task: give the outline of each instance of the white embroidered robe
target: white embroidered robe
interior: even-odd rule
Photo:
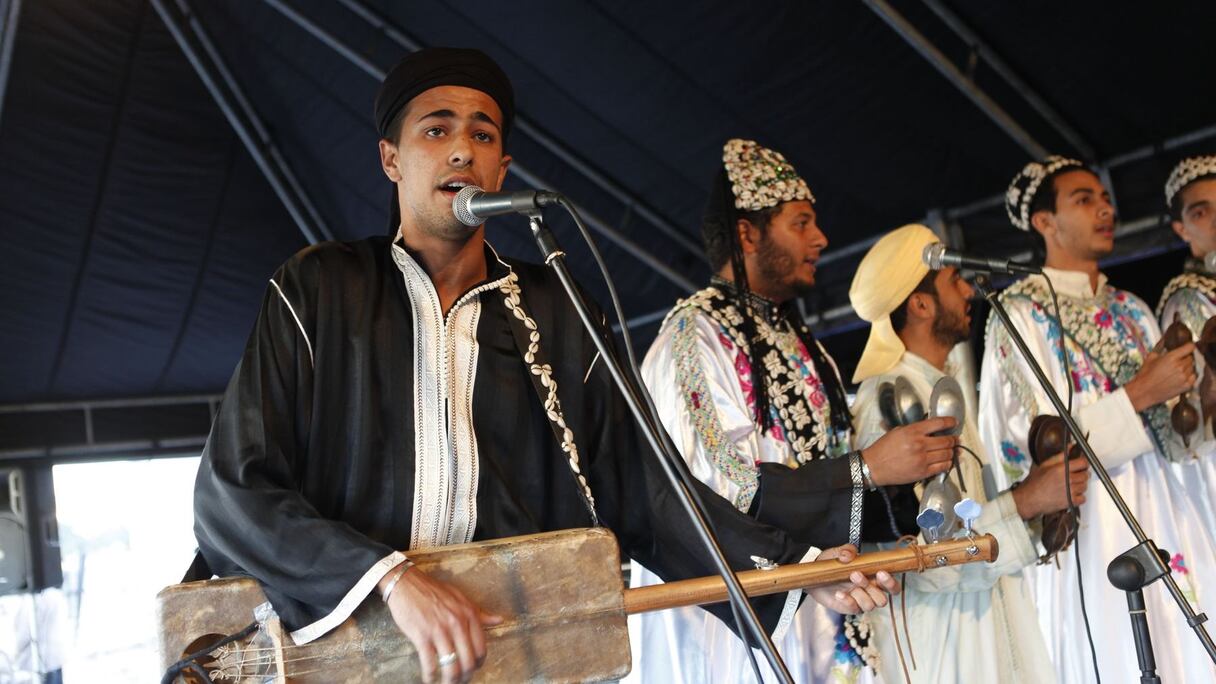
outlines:
[[[1087,274],[1044,268],[1058,292],[1067,334],[1067,351],[1074,389],[1073,413],[1146,533],[1171,554],[1175,578],[1191,600],[1211,605],[1210,589],[1216,586],[1216,546],[1157,445],[1146,416],[1135,411],[1121,385],[1126,383],[1160,335],[1153,312],[1134,295],[1108,286],[1103,275],[1094,290]],[[1125,595],[1107,582],[1107,563],[1136,544],[1113,503],[1096,480],[1091,480],[1086,502],[1080,509],[1080,541],[1058,557],[1059,565],[1035,566],[1026,570],[1038,607],[1041,627],[1060,681],[1069,684],[1094,682],[1078,590],[1078,564],[1083,578],[1085,601],[1103,683],[1138,682],[1139,676]],[[1002,489],[1023,478],[1029,467],[1027,433],[1034,416],[1055,411],[995,316],[989,318],[980,386],[979,432],[988,453],[1001,456],[995,478]],[[1216,681],[1216,670],[1160,583],[1144,590],[1159,675],[1167,682]],[[1051,309],[1043,276],[1032,276],[1003,291],[1001,299],[1028,346],[1061,397],[1067,400],[1067,379],[1060,355],[1060,331],[1047,315]],[[1160,411],[1154,419],[1160,428]]]
[[[795,468],[800,463],[778,424],[763,434],[753,420],[750,378],[746,358],[714,319],[701,312],[685,319],[693,326],[681,332],[675,314],[664,325],[642,364],[643,375],[663,422],[694,476],[745,512],[755,491],[756,469],[725,461],[719,449],[706,448],[707,433],[731,444],[740,463],[781,463]],[[688,684],[707,682],[755,682],[743,643],[721,621],[698,610],[686,608],[629,617],[634,666],[628,682]],[[836,647],[840,616],[809,599],[796,611],[784,617],[772,639],[796,682],[834,682],[836,676],[854,677],[857,669],[842,655],[838,663]],[[679,378],[680,354],[692,354],[705,377],[704,395],[696,400],[713,411],[693,416],[683,394],[688,382]],[[808,376],[805,406],[814,411],[826,411],[827,403],[817,377]],[[660,581],[652,572],[634,562],[630,586],[646,586]],[[759,649],[755,656],[766,681],[775,681]],[[792,333],[782,344],[794,349],[801,345]],[[803,350],[801,362],[809,370],[813,366]],[[702,424],[708,419],[715,425]]]
[[[1186,488],[1193,504],[1204,514],[1209,531],[1216,531],[1216,441],[1213,434],[1212,422],[1205,422],[1189,439],[1189,444],[1184,445],[1177,437],[1171,440],[1173,448],[1181,451],[1186,455],[1173,461],[1174,471]],[[1192,271],[1181,275],[1168,283],[1158,308],[1160,324],[1163,331],[1178,317],[1191,331],[1193,339],[1198,340],[1207,321],[1216,314],[1216,278],[1206,273]],[[1198,385],[1202,380],[1204,361],[1201,355],[1196,353],[1196,362],[1199,375],[1195,392],[1190,393],[1189,398],[1198,410]]]
[[[912,682],[930,684],[964,682],[1048,684],[1055,680],[1030,592],[1022,576],[1022,569],[1033,565],[1039,555],[1026,523],[1020,518],[1010,490],[986,492],[984,471],[991,471],[994,460],[981,446],[975,422],[976,399],[972,390],[963,385],[967,414],[960,442],[983,461],[983,467],[964,451],[959,454],[959,467],[966,490],[960,493],[981,503],[981,514],[973,529],[996,536],[1000,548],[997,562],[944,568],[925,573],[907,573],[904,598],[895,600],[898,632]],[[854,405],[857,445],[864,448],[877,440],[889,429],[882,417],[877,398],[879,385],[901,376],[908,380],[927,407],[934,384],[946,374],[912,352],[905,352],[898,364],[884,375],[869,378],[860,385]],[[872,628],[870,639],[879,651],[879,671],[883,681],[894,684],[904,681],[889,611],[880,610],[867,615]],[[905,605],[907,633],[898,606]],[[908,640],[917,666],[912,669]],[[957,473],[949,476],[957,484]]]

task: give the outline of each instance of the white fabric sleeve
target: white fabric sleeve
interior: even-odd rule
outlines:
[[[375,590],[376,586],[385,574],[406,560],[405,554],[399,551],[395,551],[377,562],[356,582],[331,613],[306,626],[291,632],[290,637],[296,645],[308,643],[324,635],[339,625],[350,616],[359,605]]]
[[[1055,414],[1055,409],[998,319],[994,315],[989,318],[980,383],[979,432],[985,448],[995,459],[997,467],[994,471],[999,488],[1006,489],[1026,476],[1031,465],[1027,440],[1030,424],[1038,414]],[[1095,452],[1108,468],[1113,468],[1142,454],[1154,452],[1152,440],[1140,416],[1132,409],[1125,390],[1119,389],[1082,407],[1083,396],[1078,394],[1074,399],[1074,414],[1083,430],[1087,431]],[[1046,339],[1046,325],[1034,319],[1027,303],[1011,302],[1006,305],[1011,319],[1024,337],[1028,347],[1059,395],[1066,400],[1068,385],[1058,354]]]
[[[1133,407],[1125,389],[1120,389],[1078,410],[1077,422],[1086,434],[1091,446],[1101,462],[1109,471],[1143,454],[1153,451],[1155,447],[1141,418]]]
[[[695,477],[741,510],[747,511],[758,485],[757,463],[760,459],[761,448],[758,432],[735,369],[734,349],[728,350],[719,339],[717,325],[705,316],[689,312],[677,314],[665,324],[642,363],[643,378],[652,395],[661,421]]]
[[[877,388],[884,381],[892,379],[888,374],[867,379],[859,385],[852,408],[855,432],[854,446],[859,450],[863,450],[869,447],[886,433],[887,429],[883,422],[880,410],[877,405]]]

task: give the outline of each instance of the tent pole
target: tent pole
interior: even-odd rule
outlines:
[[[220,57],[209,37],[186,0],[150,0],[153,6],[192,66],[306,239],[311,244],[333,239],[333,234],[306,194],[248,99]],[[187,26],[193,35],[194,42],[187,33]]]
[[[1034,159],[1040,159],[1046,156],[1046,149],[1017,122],[983,91],[979,88],[921,33],[884,0],[862,0],[871,9],[961,92],[967,97]]]
[[[0,0],[0,119],[2,119],[4,101],[7,88],[21,5],[21,0]]]
[[[1043,98],[1035,91],[985,42],[950,9],[940,0],[921,0],[931,10],[961,39],[985,61],[988,65],[1029,103],[1031,107],[1085,158],[1092,160],[1097,156],[1092,145],[1075,129]]]

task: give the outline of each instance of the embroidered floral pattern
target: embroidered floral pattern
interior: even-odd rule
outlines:
[[[529,330],[529,344],[524,356],[524,360],[532,374],[538,376],[543,387],[547,388],[548,394],[544,402],[544,411],[560,436],[560,447],[567,455],[569,466],[581,488],[581,492],[594,524],[599,525],[593,495],[584,475],[581,471],[579,454],[572,430],[566,424],[557,392],[557,384],[550,364],[536,364],[541,337],[535,321],[523,310],[517,275],[512,271],[499,289],[505,296],[505,306]]]
[[[867,666],[877,671],[880,665],[880,655],[872,637],[874,631],[868,615],[864,614],[844,616],[841,631],[848,644],[851,652]]]
[[[833,658],[833,665],[831,669],[832,681],[838,684],[852,684],[858,681],[864,663],[861,657],[851,644],[842,624],[836,631]]]
[[[740,510],[747,510],[758,487],[758,476],[756,464],[745,461],[726,434],[715,408],[710,402],[702,399],[709,396],[708,384],[697,348],[697,337],[694,326],[695,310],[685,309],[668,322],[674,326],[672,341],[676,370],[676,378],[696,433],[712,463],[740,489],[732,503]]]
[[[1020,480],[1028,471],[1029,467],[1029,463],[1026,455],[1012,442],[1005,440],[1001,441],[1001,449],[1003,460],[1003,467],[1007,475],[1014,481]]]
[[[816,369],[809,353],[798,336],[783,323],[774,324],[763,316],[755,316],[757,334],[771,350],[759,363],[766,376],[770,408],[774,415],[772,436],[789,444],[798,463],[828,455],[831,430],[831,409],[818,372],[834,372],[833,369]],[[744,320],[735,305],[718,287],[708,287],[679,302],[668,318],[686,318],[689,311],[705,313],[720,326],[719,340],[731,355],[741,388],[750,408],[756,404],[751,380],[750,347],[740,328]]]
[[[1193,604],[1198,604],[1198,598],[1193,579],[1185,562],[1184,554],[1178,553],[1172,556],[1170,560],[1170,567],[1173,573],[1181,575],[1185,583],[1186,588],[1183,593],[1187,600]]]
[[[1007,307],[1029,307],[1030,318],[1046,330],[1045,337],[1057,360],[1066,355],[1073,389],[1078,392],[1108,394],[1130,381],[1142,366],[1151,346],[1147,324],[1150,313],[1125,292],[1106,286],[1092,298],[1060,296],[1059,303],[1063,334],[1054,316],[1050,314],[1054,309],[1046,286],[1038,278],[1027,278],[1005,289],[1000,298]],[[1006,331],[994,320],[989,320],[989,341],[995,341],[1002,353],[1002,369],[1010,380],[1029,417],[1039,413],[1026,377],[1011,361],[1016,353]],[[1159,451],[1171,460],[1184,456],[1169,445],[1169,413],[1163,405],[1141,412]],[[1019,382],[1028,384],[1018,388]]]

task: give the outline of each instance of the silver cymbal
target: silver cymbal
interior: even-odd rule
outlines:
[[[941,431],[937,434],[957,435],[962,433],[966,411],[965,402],[960,385],[953,377],[944,376],[935,383],[931,394],[929,406],[929,416],[934,417],[952,416],[956,421],[955,427],[948,430]]]
[[[900,417],[900,425],[908,425],[923,420],[926,416],[924,402],[910,382],[904,376],[897,376],[894,385],[894,399],[897,412]]]

